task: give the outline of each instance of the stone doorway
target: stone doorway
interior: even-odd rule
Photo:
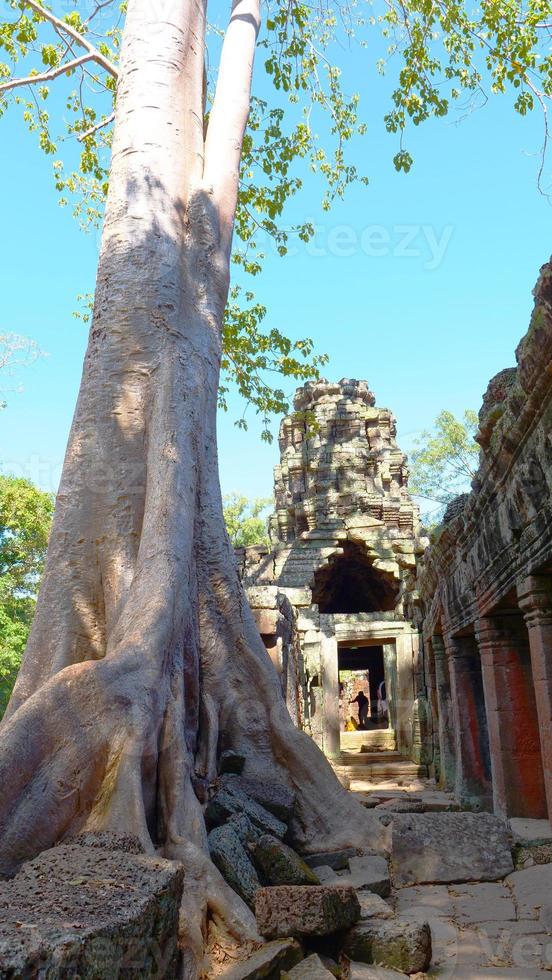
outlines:
[[[358,748],[362,744],[375,748],[395,749],[395,739],[390,722],[390,703],[391,695],[389,690],[388,665],[389,660],[384,645],[360,639],[341,642],[337,644],[337,670],[338,680],[340,749],[350,749],[358,742]],[[367,699],[363,712],[359,703],[348,703],[355,700],[359,694]]]

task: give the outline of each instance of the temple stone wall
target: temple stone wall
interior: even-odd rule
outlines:
[[[480,414],[480,462],[471,493],[463,495],[448,508],[443,524],[420,566],[416,593],[422,602],[411,609],[413,618],[418,617],[423,636],[424,672],[430,676],[430,699],[438,719],[436,729],[443,784],[454,788],[461,801],[489,809],[501,815],[540,818],[552,814],[552,265],[544,265],[535,290],[535,305],[528,332],[516,350],[516,367],[501,371],[489,384]]]
[[[416,609],[416,563],[427,542],[420,538],[418,509],[409,497],[407,459],[396,444],[395,418],[387,409],[378,408],[366,382],[346,379],[334,384],[324,381],[306,384],[296,392],[293,414],[281,421],[279,441],[281,462],[275,467],[275,509],[270,522],[272,549],[253,547],[237,551],[238,565],[260,632],[280,673],[292,717],[331,755],[339,754],[339,699],[338,654],[340,646],[383,647],[386,680],[396,744],[403,752],[432,762],[433,730],[428,730],[430,712],[420,706],[426,695],[419,652],[418,629],[404,611]],[[280,618],[287,615],[287,627]]]

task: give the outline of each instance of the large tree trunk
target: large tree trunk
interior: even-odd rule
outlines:
[[[2,729],[0,756],[0,871],[11,874],[22,861],[77,831],[106,829],[137,834],[146,849],[183,861],[188,872],[183,920],[190,956],[188,974],[197,970],[207,909],[223,917],[235,935],[255,936],[253,916],[209,862],[202,810],[192,785],[197,776],[214,779],[219,751],[230,746],[246,754],[248,774],[272,774],[298,791],[295,841],[306,849],[352,844],[381,845],[382,827],[338,785],[329,765],[312,741],[294,728],[283,701],[279,681],[263,645],[238,580],[223,518],[217,467],[216,412],[223,312],[227,294],[230,244],[241,140],[249,95],[250,63],[239,76],[236,59],[252,62],[257,25],[255,0],[237,0],[228,32],[207,140],[203,139],[204,7],[199,0],[172,0],[162,5],[162,23],[149,0],[131,0],[125,26],[110,184],[98,274],[94,316],[57,504],[44,581],[24,662]]]

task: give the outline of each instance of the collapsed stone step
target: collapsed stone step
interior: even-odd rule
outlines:
[[[288,825],[292,818],[296,800],[296,794],[286,786],[277,782],[261,780],[256,778],[233,775],[225,775],[221,780],[221,785],[236,794],[240,793],[250,798],[281,821]]]
[[[343,951],[351,960],[380,965],[409,974],[424,972],[430,967],[432,953],[431,932],[428,923],[397,918],[392,920],[364,920],[353,927],[345,936],[342,947]]]
[[[161,980],[176,978],[178,969],[178,918],[183,886],[183,868],[175,863],[128,851],[108,850],[103,847],[68,844],[49,849],[24,865],[15,878],[0,883],[0,977],[78,977],[82,980],[95,980],[99,977],[136,976]]]
[[[376,918],[394,918],[395,914],[391,906],[375,893],[368,891],[361,891],[357,893],[360,906],[360,920]]]
[[[230,886],[253,910],[256,892],[260,886],[260,881],[242,841],[233,826],[229,823],[215,828],[208,834],[208,845],[211,859]]]
[[[337,872],[326,866],[317,867],[317,873],[320,881],[326,884],[345,884],[353,886],[357,890],[365,889],[384,898],[390,894],[391,887],[388,867],[386,859],[377,855],[362,855],[349,858],[349,872]]]
[[[320,958],[317,954],[312,954],[298,964],[289,971],[281,974],[280,980],[331,980],[333,974],[326,967]]]
[[[392,822],[391,864],[393,884],[399,888],[414,884],[445,883],[498,880],[513,872],[510,835],[507,824],[500,818],[487,813],[458,813],[394,814]]]
[[[350,858],[356,856],[358,852],[356,848],[350,847],[335,851],[314,853],[305,856],[305,862],[312,868],[316,868],[322,866],[329,867],[335,870],[343,870],[348,868]]]
[[[248,796],[237,787],[231,789],[224,787],[218,791],[208,804],[205,812],[205,816],[208,826],[215,827],[224,824],[232,815],[244,813],[254,825],[258,827],[262,832],[283,839],[287,831],[287,825],[276,817],[262,806]]]
[[[273,885],[319,885],[320,881],[315,872],[288,846],[278,839],[269,835],[264,835],[252,848],[253,863],[266,882]]]
[[[299,939],[311,936],[325,936],[350,927],[358,921],[360,916],[360,905],[353,886],[320,886],[281,886],[262,888],[257,891],[255,901],[255,911],[259,932],[268,939],[274,939],[292,936]]]
[[[276,980],[302,960],[304,955],[301,945],[296,940],[287,938],[277,940],[265,944],[253,953],[245,960],[224,973],[224,980],[266,980]]]

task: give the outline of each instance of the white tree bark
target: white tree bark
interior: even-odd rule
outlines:
[[[195,776],[214,779],[219,751],[231,746],[247,756],[247,772],[282,779],[298,793],[295,843],[306,850],[351,844],[381,847],[383,831],[377,820],[344,792],[315,744],[292,725],[277,680],[239,583],[223,519],[217,466],[216,415],[223,313],[228,291],[230,250],[243,133],[247,119],[254,52],[259,20],[258,0],[235,1],[223,50],[217,91],[206,138],[203,131],[203,91],[205,8],[199,0],[168,0],[159,11],[151,0],[130,0],[120,65],[113,156],[90,339],[60,487],[43,585],[23,666],[3,725],[0,752],[0,871],[12,873],[22,861],[80,829],[136,833],[146,849],[183,861],[188,872],[182,920],[186,976],[198,975],[207,912],[223,917],[235,936],[255,937],[254,918],[209,862],[202,809],[192,787]]]

